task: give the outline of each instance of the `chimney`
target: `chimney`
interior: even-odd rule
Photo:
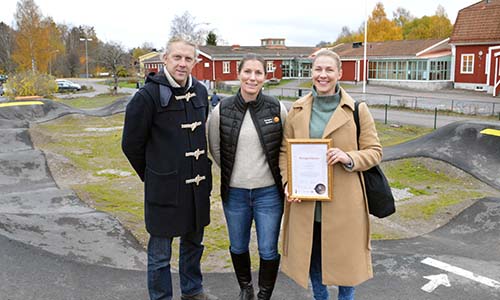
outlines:
[[[231,50],[234,51],[240,50],[241,46],[238,44],[234,44],[231,46]]]

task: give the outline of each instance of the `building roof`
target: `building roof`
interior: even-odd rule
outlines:
[[[212,60],[236,59],[238,60],[248,53],[254,53],[262,55],[267,60],[278,60],[299,58],[301,57],[306,58],[319,49],[315,47],[282,47],[278,48],[258,46],[244,46],[235,45],[231,46],[199,46],[200,54]],[[155,56],[144,60],[143,63],[161,63],[160,53]]]
[[[161,55],[162,54],[158,53],[157,54],[153,56],[143,60],[142,62],[145,63],[163,63],[163,60],[161,59]]]
[[[371,59],[378,58],[397,58],[402,59],[439,57],[451,55],[451,48],[448,43],[448,39],[430,39],[426,40],[403,40],[395,41],[373,42],[368,42],[367,47],[367,57]],[[343,60],[364,58],[364,46],[360,43],[347,43],[345,44],[340,44],[330,48],[329,49],[337,53]]]
[[[500,0],[484,0],[460,10],[458,14],[450,40],[451,44],[466,43],[470,44],[477,43],[500,43]]]
[[[138,57],[140,62],[142,63],[148,59],[153,57],[157,57],[159,54],[159,52],[155,51],[151,51],[153,52],[149,52]]]
[[[246,53],[254,53],[262,55],[266,59],[292,59],[298,57],[307,57],[319,49],[315,47],[290,47],[284,46],[277,48],[273,47],[255,46],[244,46],[234,45],[232,46],[199,46],[201,53],[210,58],[216,60],[231,58],[241,59]]]

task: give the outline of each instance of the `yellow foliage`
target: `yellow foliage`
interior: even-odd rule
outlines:
[[[12,55],[12,59],[18,64],[18,69],[22,71],[29,70],[46,73],[53,58],[56,53],[64,51],[64,46],[60,38],[61,34],[55,23],[52,19],[48,18],[43,19],[36,4],[32,1],[23,1],[18,7],[16,14],[16,21],[19,29],[15,34],[15,42],[16,48]]]
[[[57,92],[58,88],[57,84],[54,77],[46,74],[43,74],[30,71],[20,72],[9,77],[9,79],[5,85],[5,91],[7,97],[12,99],[16,97],[23,96],[32,96],[37,95],[46,97],[50,97],[53,93]]]
[[[398,40],[403,40],[402,28],[398,26],[396,22],[388,19],[385,12],[383,4],[379,2],[374,9],[368,21],[368,33],[367,37],[368,41],[373,42],[379,41]]]

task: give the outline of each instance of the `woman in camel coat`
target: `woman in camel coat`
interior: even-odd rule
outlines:
[[[329,299],[327,285],[339,285],[339,299],[346,300],[354,299],[354,286],[372,278],[369,213],[362,183],[357,172],[367,170],[381,161],[382,153],[373,118],[365,104],[359,104],[360,132],[358,151],[355,122],[353,116],[355,101],[337,84],[342,74],[340,57],[330,50],[321,50],[313,61],[312,70],[313,92],[296,101],[290,110],[285,124],[284,135],[280,156],[280,164],[281,174],[286,188],[287,176],[287,159],[286,140],[296,138],[315,138],[332,139],[333,146],[324,154],[333,172],[333,200],[325,202],[315,201],[302,201],[287,197],[283,228],[282,271],[306,289],[310,277],[315,300]]]

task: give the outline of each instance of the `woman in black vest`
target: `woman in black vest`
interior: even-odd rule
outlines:
[[[214,110],[209,120],[209,147],[216,162],[221,168],[221,194],[230,240],[230,252],[237,279],[241,289],[239,300],[255,299],[252,283],[249,245],[252,223],[255,220],[260,260],[258,299],[270,299],[276,280],[280,259],[277,247],[283,208],[283,195],[279,165],[279,154],[284,122],[287,112],[285,107],[277,99],[264,95],[261,91],[266,77],[265,60],[256,54],[247,54],[241,61],[238,69],[240,88],[236,95],[224,98]]]

